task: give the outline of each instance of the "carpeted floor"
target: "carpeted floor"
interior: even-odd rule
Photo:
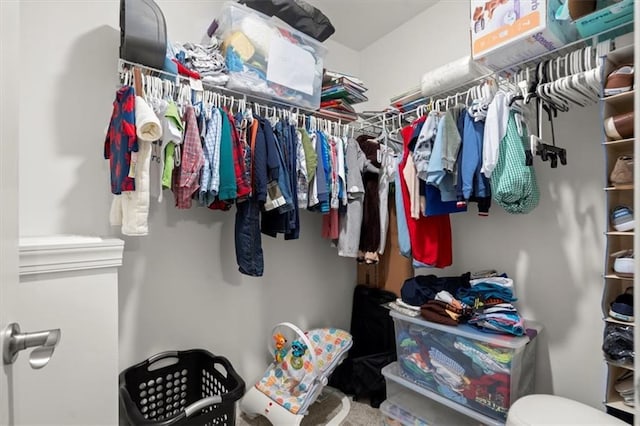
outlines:
[[[316,426],[325,425],[342,409],[342,403],[338,395],[329,393],[323,393],[311,407],[308,414],[302,421],[302,426]],[[382,424],[383,414],[377,409],[373,408],[369,405],[358,402],[351,401],[350,411],[345,419],[340,426],[374,426]],[[270,426],[270,422],[266,418],[259,416],[254,419],[250,419],[243,414],[239,418],[236,424],[239,426]]]

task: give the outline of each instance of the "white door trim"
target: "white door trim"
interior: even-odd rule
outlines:
[[[20,276],[47,273],[53,273],[117,267],[122,265],[124,241],[117,239],[104,239],[97,237],[59,236],[33,237],[19,238],[19,270]]]

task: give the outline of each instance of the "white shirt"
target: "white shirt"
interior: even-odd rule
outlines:
[[[508,95],[502,91],[498,91],[489,106],[485,122],[483,145],[482,166],[480,171],[489,179],[497,164],[499,153],[499,146],[506,133],[509,115]]]

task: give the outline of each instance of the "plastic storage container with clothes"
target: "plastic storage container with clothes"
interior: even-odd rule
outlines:
[[[223,42],[222,49],[229,72],[227,87],[237,90],[308,109],[319,109],[322,86],[323,62],[327,50],[321,43],[296,30],[277,18],[269,17],[240,4],[231,1],[224,4],[220,17],[219,36]]]
[[[406,316],[392,311],[391,315],[394,319],[398,360],[402,377],[436,394],[444,397],[456,405],[474,410],[492,419],[504,421],[511,403],[521,396],[533,393],[535,382],[535,337],[543,329],[540,325],[530,321],[526,322],[526,334],[521,337],[485,333],[470,325],[450,326],[434,323],[418,318]]]

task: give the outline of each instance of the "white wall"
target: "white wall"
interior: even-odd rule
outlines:
[[[420,85],[421,77],[425,72],[469,54],[470,48],[467,27],[469,1],[458,1],[442,0],[361,51],[361,76],[370,89],[367,93],[370,102],[361,105],[363,110],[381,110],[388,106],[391,97],[403,93]]]
[[[469,213],[452,215],[454,266],[436,273],[440,275],[456,274],[471,270],[493,268],[505,271],[514,278],[521,311],[526,318],[538,320],[545,326],[538,353],[538,392],[553,392],[600,408],[604,396],[601,307],[603,258],[604,254],[605,201],[603,191],[604,171],[598,108],[594,106],[561,114],[556,123],[557,142],[568,150],[568,165],[554,169],[536,159],[536,173],[541,192],[540,205],[532,214],[521,216],[508,215],[497,205],[492,206],[489,218],[478,218],[474,204]],[[423,74],[448,62],[469,54],[470,48],[467,29],[468,1],[442,1],[360,52],[362,76],[369,86],[371,103],[366,109],[378,109],[388,104],[391,97],[418,85]],[[420,273],[434,273],[423,269]]]
[[[349,327],[352,291],[355,281],[355,263],[340,258],[320,236],[320,216],[302,212],[300,240],[288,242],[264,237],[265,275],[262,279],[248,278],[238,273],[234,253],[234,210],[225,214],[196,208],[190,211],[175,211],[170,195],[162,205],[152,204],[150,219],[150,236],[143,238],[126,238],[124,261],[120,274],[120,368],[126,367],[162,350],[201,347],[227,356],[250,385],[262,373],[267,361],[266,344],[271,325],[287,319],[304,327],[325,326]],[[116,70],[119,44],[118,1],[84,2],[31,1],[22,3],[21,28],[22,69],[20,111],[20,231],[23,236],[65,233],[97,235],[118,234],[107,225],[110,200],[107,162],[102,158],[103,140],[117,83]],[[178,41],[198,41],[223,2],[181,1],[158,1],[165,15],[170,39]],[[356,74],[360,71],[358,53],[330,41],[327,65]]]

